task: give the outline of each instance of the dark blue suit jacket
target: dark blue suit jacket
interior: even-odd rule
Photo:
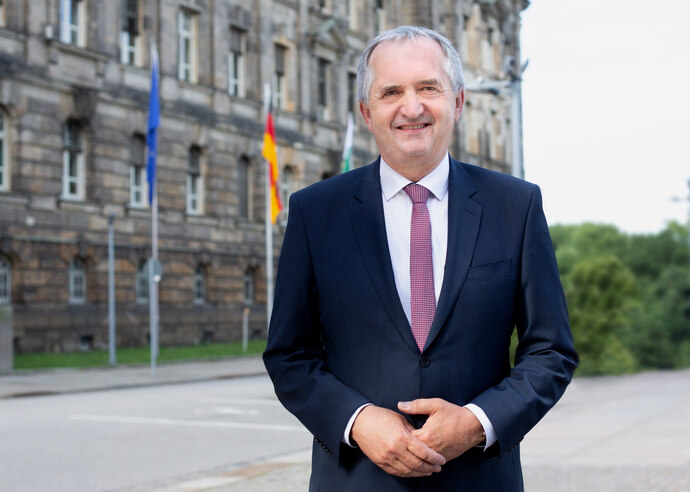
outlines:
[[[518,442],[561,397],[577,365],[563,292],[537,186],[509,176],[450,160],[449,178],[448,245],[443,284],[433,324],[423,352],[417,348],[396,290],[385,230],[378,162],[318,183],[293,194],[276,281],[275,301],[264,360],[280,400],[315,436],[310,490],[337,491],[457,490],[506,491],[523,489]],[[459,405],[474,403],[484,410],[497,432],[498,441],[487,453],[475,448],[446,464],[441,472],[430,477],[409,480],[385,474],[360,451],[340,443],[347,423],[357,408],[366,402],[395,410],[398,401],[438,397]],[[516,326],[519,338],[515,367],[511,368],[509,353],[511,334]]]

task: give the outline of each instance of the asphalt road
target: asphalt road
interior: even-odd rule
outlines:
[[[194,479],[212,476],[264,462],[272,458],[310,449],[312,436],[277,402],[267,376],[230,380],[0,400],[0,491],[121,491],[156,490]]]
[[[0,491],[17,491],[176,492],[201,491],[230,492],[305,491],[308,482],[311,436],[278,404],[266,375],[247,378],[22,398],[0,398]],[[556,407],[527,436],[521,446],[526,489],[531,492],[690,491],[690,370],[667,372],[653,372],[621,377],[576,378]],[[22,385],[26,382],[11,378],[12,385]]]

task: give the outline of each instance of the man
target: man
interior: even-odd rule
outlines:
[[[280,401],[315,435],[310,490],[376,491],[429,490],[511,491],[523,489],[518,443],[562,395],[577,364],[565,304],[538,187],[518,179],[454,161],[448,157],[448,145],[464,101],[462,68],[456,51],[447,39],[428,29],[402,26],[372,39],[363,54],[357,75],[361,114],[375,138],[381,156],[373,163],[294,193],[277,276],[275,302],[264,360]],[[510,336],[516,327],[519,338],[513,369],[509,365]]]

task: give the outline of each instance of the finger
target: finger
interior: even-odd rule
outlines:
[[[441,465],[434,465],[420,459],[410,453],[400,457],[398,461],[392,464],[392,468],[395,470],[394,474],[407,477],[416,477],[427,476],[441,471]]]
[[[404,401],[398,402],[398,409],[405,413],[414,415],[421,414],[429,415],[438,409],[440,400],[436,398],[430,399],[418,399],[410,401]]]
[[[412,437],[407,444],[407,450],[418,459],[433,466],[438,466],[439,468],[446,463],[445,457],[441,454],[433,449],[417,437]]]

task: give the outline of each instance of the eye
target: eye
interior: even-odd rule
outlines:
[[[399,90],[397,89],[392,89],[385,91],[382,95],[382,97],[387,97],[395,95],[399,93]]]
[[[433,86],[426,86],[422,87],[422,89],[423,92],[427,92],[431,93],[436,92],[438,91],[437,87]]]

